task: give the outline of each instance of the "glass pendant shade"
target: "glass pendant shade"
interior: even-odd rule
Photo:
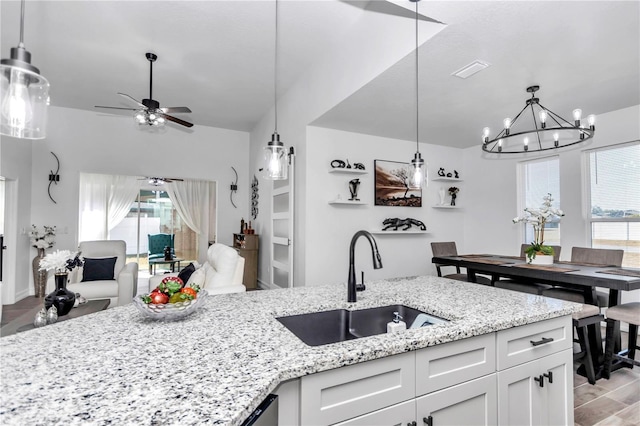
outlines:
[[[409,172],[410,172],[408,186],[409,189],[417,190],[421,189],[423,184],[425,181],[426,169],[424,160],[421,158],[421,154],[417,151],[414,158],[410,163]]]
[[[149,126],[157,128],[164,127],[166,120],[162,115],[157,113],[153,110],[147,109],[140,109],[135,112],[134,117],[134,121],[138,124],[143,128],[148,128]]]
[[[13,59],[3,60],[0,66],[0,134],[13,137],[27,139],[43,139],[46,135],[47,109],[49,102],[49,82],[37,72],[36,68],[31,66],[35,71],[24,68],[19,65],[12,65]]]
[[[283,144],[279,139],[279,135],[274,132],[272,139],[264,149],[264,163],[265,165],[263,173],[264,178],[272,180],[286,180],[288,176],[288,156],[285,148]]]

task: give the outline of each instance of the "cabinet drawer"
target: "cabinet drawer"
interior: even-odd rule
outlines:
[[[483,335],[422,349],[416,352],[416,395],[421,395],[496,372],[496,357],[495,332]]]
[[[415,392],[415,352],[405,353],[311,375],[302,378],[300,399],[301,407],[301,424],[306,425],[328,425],[349,419],[414,398]]]
[[[566,316],[499,331],[497,335],[497,370],[502,370],[572,347],[573,334],[571,316]]]

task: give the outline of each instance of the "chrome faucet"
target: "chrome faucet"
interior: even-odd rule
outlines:
[[[379,254],[376,242],[373,236],[368,231],[360,230],[353,235],[350,245],[348,288],[348,303],[356,302],[356,291],[357,289],[355,273],[354,258],[355,244],[360,236],[365,236],[368,240],[371,246],[373,259],[373,265],[374,269],[378,269],[382,268],[382,264],[380,254]]]

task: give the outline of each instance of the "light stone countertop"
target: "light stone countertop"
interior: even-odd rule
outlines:
[[[278,384],[286,380],[318,372],[569,314],[580,309],[578,304],[516,292],[429,276],[367,282],[367,291],[358,294],[358,303],[346,303],[346,284],[209,296],[196,314],[175,322],[162,322],[144,318],[133,304],[104,311],[10,336],[0,338],[0,425],[96,424],[139,425],[239,425]],[[392,304],[403,304],[449,320],[447,324],[409,330],[393,335],[385,334],[316,347],[307,346],[273,318],[280,316],[342,308],[360,309]]]

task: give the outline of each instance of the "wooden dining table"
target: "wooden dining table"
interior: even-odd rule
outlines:
[[[557,262],[551,265],[532,265],[527,263],[525,258],[521,257],[490,254],[468,254],[464,255],[432,257],[432,262],[436,264],[462,267],[466,268],[468,281],[477,282],[475,274],[479,273],[492,276],[492,283],[501,278],[509,278],[524,282],[530,282],[550,284],[555,286],[582,291],[587,304],[598,305],[596,287],[607,288],[609,292],[608,307],[618,305],[621,300],[621,292],[640,289],[640,269],[567,262]],[[592,344],[592,355],[597,372],[602,367],[603,355],[600,328],[593,326],[590,330],[590,335],[596,344]],[[619,322],[614,329],[616,340],[616,350],[620,350],[620,335]]]

